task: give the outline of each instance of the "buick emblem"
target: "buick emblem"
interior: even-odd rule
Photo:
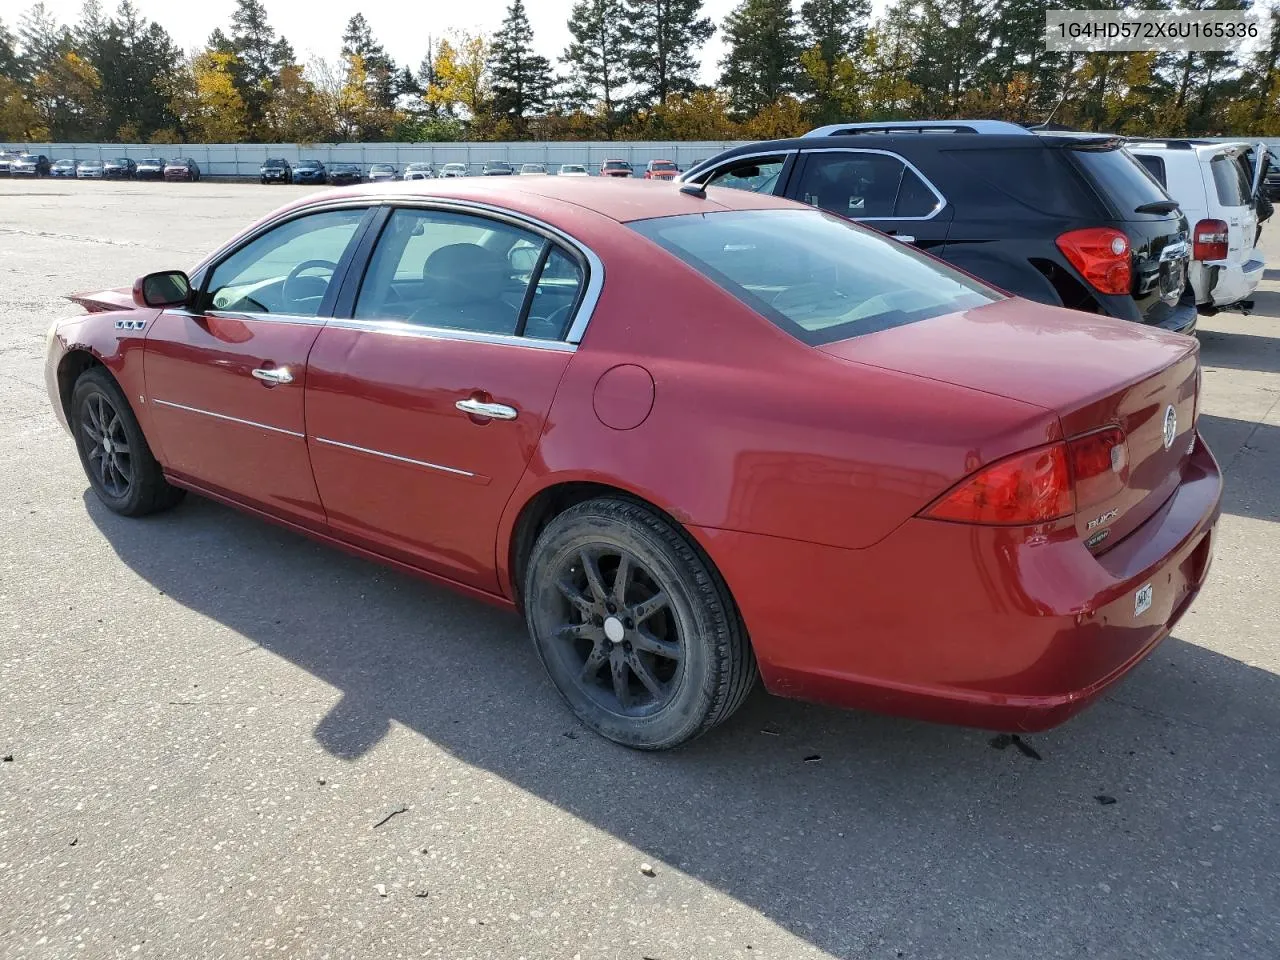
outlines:
[[[1163,441],[1164,447],[1167,451],[1172,445],[1177,435],[1177,419],[1176,412],[1173,406],[1169,405],[1166,409],[1164,416],[1163,431]]]

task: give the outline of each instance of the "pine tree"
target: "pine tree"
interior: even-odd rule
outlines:
[[[800,40],[790,0],[744,0],[727,17],[723,27],[729,51],[721,61],[722,72],[720,83],[729,93],[732,106],[741,113],[749,116],[774,103],[782,96],[795,90],[799,77]]]
[[[394,62],[387,54],[383,45],[374,39],[369,25],[362,14],[357,13],[349,19],[343,38],[341,52],[344,57],[361,56],[367,74],[370,95],[376,107],[389,110],[395,105],[396,69]]]
[[[30,84],[41,73],[48,74],[55,70],[61,57],[72,48],[73,41],[69,31],[59,24],[42,2],[37,2],[23,14],[18,23],[18,42],[21,52],[21,69],[24,79]]]
[[[622,35],[629,80],[639,88],[636,97],[638,105],[662,104],[672,93],[688,93],[694,89],[698,63],[695,53],[712,35],[715,29],[709,18],[701,16],[702,0],[624,0],[625,7],[622,25]]]
[[[208,47],[213,52],[234,54],[234,60],[228,63],[218,62],[230,72],[244,105],[246,124],[252,138],[261,139],[267,106],[282,70],[294,61],[294,50],[283,37],[278,37],[268,22],[265,8],[260,0],[236,0],[236,8],[232,16],[229,38],[216,29]]]
[[[523,0],[512,0],[501,28],[493,37],[489,54],[489,63],[492,76],[493,112],[510,120],[518,129],[522,129],[527,115],[544,110],[550,95],[551,73],[549,60],[533,52],[533,37]]]
[[[560,60],[569,67],[567,100],[578,105],[598,103],[603,111],[606,133],[611,132],[621,88],[625,85],[625,70],[622,25],[624,10],[623,0],[579,0],[572,9],[568,22],[568,28],[573,38]]]
[[[16,82],[20,75],[20,61],[17,51],[17,41],[15,37],[8,29],[2,20],[0,20],[0,77]]]
[[[800,9],[803,42],[807,49],[805,59],[807,85],[813,96],[812,112],[819,123],[838,120],[838,100],[836,93],[840,74],[854,54],[861,51],[866,40],[870,8],[870,0],[805,0]]]

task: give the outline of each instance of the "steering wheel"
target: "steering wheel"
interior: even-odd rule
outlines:
[[[526,332],[534,320],[547,326],[547,332],[553,336],[561,336],[564,332],[562,328],[573,305],[570,303],[551,311],[545,318],[531,315],[526,322]]]
[[[308,269],[323,268],[330,272],[330,278],[323,281],[326,287],[337,267],[336,263],[320,259],[314,259],[301,262],[292,269],[284,280],[281,290],[281,298],[287,303],[296,303],[304,297],[291,295],[290,289],[291,285],[296,285],[301,274]],[[319,280],[322,278],[317,277],[312,279]]]

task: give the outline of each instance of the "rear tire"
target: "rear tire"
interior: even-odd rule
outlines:
[[[83,468],[94,492],[108,509],[125,516],[138,517],[170,508],[182,500],[186,492],[167,482],[121,389],[103,367],[91,367],[78,378],[72,390],[68,418]]]
[[[643,504],[609,496],[577,504],[551,520],[533,547],[524,583],[526,621],[540,660],[566,702],[585,724],[608,739],[635,749],[656,750],[674,747],[712,729],[739,708],[758,678],[757,666],[733,600],[718,573],[686,537],[665,518]]]

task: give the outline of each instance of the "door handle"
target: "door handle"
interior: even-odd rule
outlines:
[[[895,233],[890,233],[890,236],[894,239],[902,243],[913,244],[916,240],[915,236]]]
[[[259,368],[252,370],[252,376],[269,384],[287,384],[293,382],[293,378],[288,367],[274,367],[272,368]]]
[[[486,402],[472,398],[455,402],[456,409],[470,415],[489,419],[514,420],[517,416],[517,410],[510,406],[498,403]]]

